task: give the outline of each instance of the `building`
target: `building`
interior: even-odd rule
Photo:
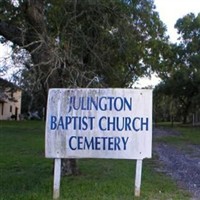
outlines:
[[[7,120],[12,119],[19,120],[21,113],[21,104],[22,90],[18,87],[12,83],[0,78],[0,120]]]

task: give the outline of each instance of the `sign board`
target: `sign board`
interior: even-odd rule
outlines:
[[[48,98],[45,141],[45,154],[47,158],[104,158],[127,159],[137,159],[150,158],[152,151],[152,90],[118,89],[50,89]]]

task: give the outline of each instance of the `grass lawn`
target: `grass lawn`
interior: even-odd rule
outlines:
[[[200,128],[199,126],[195,126],[189,125],[190,124],[185,125],[178,123],[175,124],[172,128],[171,124],[167,123],[161,123],[157,125],[161,127],[163,127],[169,129],[173,129],[176,130],[181,133],[181,135],[171,136],[167,136],[163,138],[159,139],[160,140],[167,142],[172,143],[179,145],[191,144],[196,145],[200,145]]]
[[[53,160],[44,158],[44,123],[39,121],[22,121],[18,122],[14,121],[0,121],[0,200],[48,200],[52,199],[53,169]],[[90,159],[80,159],[78,163],[81,173],[79,176],[62,177],[61,182],[61,196],[60,200],[130,200],[136,199],[141,200],[167,200],[171,199],[176,200],[188,200],[189,196],[182,191],[177,189],[176,185],[168,178],[164,176],[164,175],[154,171],[155,163],[155,158],[143,161],[143,168],[141,194],[140,198],[134,197],[135,160]]]

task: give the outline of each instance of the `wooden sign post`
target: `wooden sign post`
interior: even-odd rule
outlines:
[[[54,200],[59,198],[60,190],[61,158],[91,158],[126,159],[136,159],[135,192],[135,196],[140,196],[140,192],[142,169],[142,160],[145,158],[151,158],[152,150],[152,90],[117,89],[51,89],[48,96],[47,115],[45,137],[45,157],[55,159],[53,195]]]
[[[54,176],[53,191],[53,199],[58,199],[60,195],[60,187],[61,171],[61,160],[60,158],[56,158],[54,161]]]
[[[136,167],[135,182],[135,196],[138,197],[140,196],[141,180],[142,172],[142,160],[137,160],[136,163]]]

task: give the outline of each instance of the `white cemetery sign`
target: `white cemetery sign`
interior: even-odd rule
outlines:
[[[137,159],[135,187],[135,195],[139,196],[140,191],[141,177],[142,159],[147,158],[151,158],[152,150],[152,90],[118,89],[50,89],[48,97],[45,143],[45,154],[47,158],[55,158],[55,167],[54,188],[54,198],[59,197],[60,171],[60,158],[102,158],[125,159]]]

